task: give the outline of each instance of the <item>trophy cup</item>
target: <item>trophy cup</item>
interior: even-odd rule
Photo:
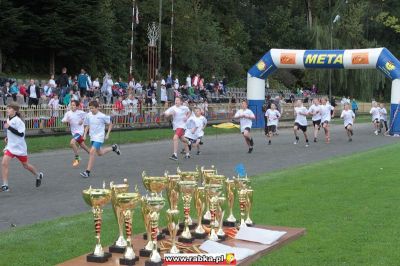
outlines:
[[[169,253],[173,254],[177,254],[181,252],[180,251],[177,247],[176,244],[176,238],[179,228],[179,210],[175,209],[176,210],[170,209],[167,210],[167,215],[168,225],[169,235],[171,236],[171,240],[172,244],[171,248],[169,251]]]
[[[240,227],[247,227],[246,223],[245,222],[245,218],[247,207],[246,209],[247,203],[247,191],[246,189],[242,189],[238,191],[238,195],[240,210],[240,214],[241,218]]]
[[[210,235],[208,236],[209,240],[216,241],[220,240],[219,239],[215,231],[217,227],[216,218],[216,213],[218,205],[219,197],[220,193],[221,195],[222,185],[220,184],[209,184],[205,186],[205,187],[208,192],[208,194],[210,198],[209,202],[210,204],[210,212],[211,216],[210,227],[211,225]]]
[[[111,199],[111,189],[92,189],[91,186],[88,190],[83,190],[83,199],[90,207],[91,205],[94,218],[95,225],[96,239],[96,244],[94,252],[88,255],[87,256],[87,262],[96,262],[101,263],[105,262],[112,256],[111,253],[104,252],[104,251],[101,245],[101,235],[102,215],[102,211],[103,213],[102,207],[108,203]]]
[[[119,236],[115,242],[114,243],[114,244],[109,247],[109,252],[118,253],[124,253],[125,249],[127,245],[127,242],[124,237],[123,230],[124,219],[122,216],[121,210],[118,204],[117,203],[117,195],[121,193],[127,193],[128,191],[129,186],[127,183],[127,179],[124,179],[124,183],[122,184],[114,184],[114,182],[110,182],[111,196],[111,201],[113,209],[113,211],[117,221],[119,230]]]
[[[201,180],[203,187],[206,183],[205,178],[206,175],[211,174],[217,174],[217,170],[215,168],[213,164],[211,167],[211,169],[205,169],[204,166],[202,166],[200,171],[201,173],[201,179],[203,180]]]
[[[247,177],[233,177],[233,178],[235,185],[235,186],[238,191],[242,189],[249,189],[250,187],[250,183],[251,183],[250,179],[246,176]]]
[[[154,232],[152,230],[152,223],[151,217],[156,216],[152,212],[151,199],[163,199],[160,193],[166,188],[168,180],[165,176],[156,177],[154,176],[147,176],[144,171],[142,175],[144,187],[150,192],[150,196],[142,197],[142,211],[144,223],[146,228],[147,236],[151,236]],[[154,241],[149,237],[147,237],[148,242],[144,248],[140,250],[140,256],[145,257],[149,257],[154,249]],[[164,235],[160,234],[158,227],[156,231],[156,237],[159,241]],[[157,221],[157,227],[158,225],[158,219]]]
[[[150,195],[151,197],[155,196],[159,196],[159,193],[166,188],[168,180],[166,176],[158,176],[160,177],[152,176],[147,176],[145,171],[143,171],[142,176],[142,180],[145,187],[149,192],[150,190]],[[165,234],[160,230],[158,230],[157,240],[161,240],[165,238]],[[143,240],[148,240],[148,234],[147,233],[143,234]]]
[[[222,206],[226,199],[226,198],[222,196],[223,197],[218,197],[217,207],[216,214],[216,219],[218,222],[218,229],[217,233],[216,233],[219,239],[223,241],[226,240],[226,235],[223,230],[222,228],[223,224],[224,211],[222,210]]]
[[[202,225],[202,218],[205,207],[206,193],[205,187],[197,187],[194,194],[195,207],[197,212],[198,221],[198,225],[196,229],[195,228],[194,237],[197,239],[204,239],[207,235]]]
[[[126,248],[123,257],[119,259],[120,265],[133,265],[140,259],[135,254],[132,245],[132,217],[134,209],[140,201],[140,193],[121,193],[116,196],[116,202],[120,209],[124,219],[127,242]]]
[[[252,208],[253,202],[253,190],[251,189],[247,189],[246,200],[247,201],[246,208],[247,217],[245,221],[246,225],[249,226],[254,226],[254,224],[250,217],[250,213]]]
[[[168,175],[168,173],[166,170],[165,175],[168,179],[168,183],[166,191],[167,193],[167,198],[170,210],[176,210],[178,209],[179,195],[179,190],[178,183],[180,180],[180,175]],[[164,228],[161,233],[168,234],[169,234],[169,230],[168,228]]]
[[[189,218],[192,195],[194,192],[197,186],[197,182],[195,181],[179,181],[179,187],[180,191],[182,194],[184,213],[185,218],[184,223],[184,228],[182,233],[178,240],[179,242],[186,243],[192,243],[194,240],[190,232],[189,225]]]
[[[233,214],[234,196],[235,189],[235,185],[234,180],[227,179],[225,182],[226,184],[227,199],[228,203],[229,211],[229,215],[228,217],[223,223],[224,226],[233,227],[235,227],[236,223],[236,219]]]
[[[159,231],[158,224],[159,217],[161,209],[165,206],[165,199],[158,193],[157,196],[153,196],[147,197],[147,201],[150,211],[149,217],[150,219],[151,235],[151,240],[153,244],[152,250],[149,259],[145,261],[145,266],[162,266],[163,263],[157,245],[157,239]],[[160,192],[165,188],[167,179],[164,181],[158,180],[153,182],[159,184],[152,187],[157,187]]]

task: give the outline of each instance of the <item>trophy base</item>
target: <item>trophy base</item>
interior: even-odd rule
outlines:
[[[128,265],[130,266],[135,264],[139,259],[139,257],[136,257],[133,259],[120,258],[119,261],[120,265]]]
[[[189,244],[187,243],[194,243],[192,242],[196,239],[194,237],[190,238],[191,239],[180,237],[178,238],[178,242],[185,243]]]
[[[163,233],[161,233],[157,235],[157,240],[160,241],[160,240],[165,239],[165,234]],[[143,235],[143,239],[146,240],[147,240],[147,233],[144,233]]]
[[[218,242],[224,241],[228,238],[227,237],[226,235],[221,236],[219,234],[218,237],[220,241]]]
[[[236,227],[236,222],[227,221],[223,221],[223,226],[230,227]]]
[[[163,265],[163,261],[157,262],[153,262],[149,260],[146,260],[145,262],[145,266],[161,266]]]
[[[111,246],[109,246],[109,252],[114,253],[122,253],[122,255],[125,251],[126,247],[124,247],[116,246],[115,244]]]
[[[206,225],[210,225],[211,221],[211,220],[206,219],[202,219],[202,224]]]
[[[144,257],[150,257],[150,256],[152,252],[152,250],[147,250],[143,248],[144,249],[140,249],[139,254],[139,256]],[[160,248],[156,249],[160,252]]]
[[[255,226],[255,223],[250,224],[246,223],[246,225],[249,227],[251,227]]]
[[[112,257],[112,254],[107,252],[104,252],[104,255],[100,257],[98,256],[96,256],[92,253],[87,255],[87,262],[103,263],[107,262],[110,257]]]
[[[209,235],[206,233],[201,233],[203,234],[194,232],[193,234],[195,239],[204,239]]]
[[[193,224],[188,226],[189,228],[189,230],[193,230],[197,227],[197,223],[191,223]],[[183,224],[185,223],[180,223],[179,226],[180,230],[183,230],[185,225]]]

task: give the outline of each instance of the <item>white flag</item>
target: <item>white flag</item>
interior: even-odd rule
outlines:
[[[139,24],[139,12],[137,4],[136,7],[136,24]]]

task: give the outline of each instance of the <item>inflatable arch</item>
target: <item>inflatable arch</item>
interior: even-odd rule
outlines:
[[[265,79],[278,68],[304,69],[309,68],[342,69],[367,69],[376,68],[385,74],[385,76],[392,80],[390,118],[390,134],[400,134],[400,112],[397,116],[398,107],[400,103],[400,63],[398,59],[385,48],[375,48],[371,49],[335,50],[301,50],[279,49],[272,49],[268,52],[248,71],[247,86],[247,98],[249,102],[249,107],[256,115],[255,127],[264,127],[264,120],[262,110],[262,106],[265,100]]]

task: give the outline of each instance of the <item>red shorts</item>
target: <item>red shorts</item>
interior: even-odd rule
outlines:
[[[180,138],[184,135],[185,131],[183,128],[177,128],[175,131],[175,135],[176,135]]]
[[[80,143],[84,142],[84,140],[82,136],[78,133],[77,133],[73,135],[73,139],[75,139],[75,140],[78,144],[82,144]]]
[[[23,156],[20,156],[12,154],[10,151],[6,150],[4,152],[5,157],[6,156],[8,156],[12,158],[16,157],[21,163],[26,163],[28,161],[28,157],[27,155]]]

